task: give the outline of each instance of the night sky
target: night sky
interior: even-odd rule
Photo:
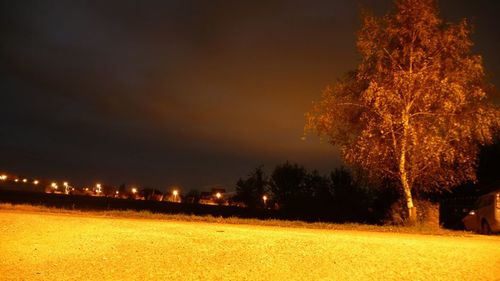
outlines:
[[[256,166],[263,165],[268,172],[276,165],[287,160],[326,172],[342,164],[336,149],[312,136],[303,141],[304,114],[320,96],[323,88],[356,67],[359,58],[355,48],[356,32],[360,25],[360,8],[365,7],[380,15],[390,8],[392,1],[361,0],[357,1],[229,1],[49,1],[2,1],[0,5],[1,36],[0,61],[0,170],[41,178],[67,180],[80,185],[98,181],[115,185],[123,183],[146,185],[163,189],[178,184],[185,190],[219,184],[233,190],[237,178],[246,176]],[[500,1],[488,0],[439,1],[442,16],[450,22],[467,17],[474,26],[474,51],[483,55],[487,72],[495,86],[500,86],[500,35],[498,20]]]

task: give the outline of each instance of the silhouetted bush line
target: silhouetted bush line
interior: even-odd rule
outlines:
[[[10,191],[0,190],[0,202],[16,204],[28,204],[59,208],[94,211],[105,210],[124,210],[147,211],[155,213],[206,215],[229,217],[233,216],[245,218],[282,218],[278,212],[271,210],[254,210],[230,206],[205,205],[197,204],[178,203],[143,200],[137,200],[103,197],[43,193],[22,191]]]
[[[0,203],[21,204],[38,205],[53,208],[86,211],[127,211],[148,212],[160,214],[207,216],[230,218],[234,217],[248,219],[302,221],[306,222],[357,223],[382,224],[393,224],[387,220],[391,209],[387,202],[394,202],[392,195],[383,195],[383,191],[371,203],[376,210],[356,213],[359,217],[359,222],[354,221],[355,217],[346,210],[340,211],[334,207],[330,209],[323,205],[304,212],[296,210],[276,210],[243,208],[231,206],[204,205],[198,204],[164,202],[88,196],[55,194],[21,191],[12,191],[0,190]],[[457,230],[464,229],[461,220],[463,218],[462,214],[469,209],[473,198],[468,198],[459,204],[445,202],[440,207],[440,222],[444,227]],[[329,212],[320,216],[317,212]],[[361,217],[367,213],[371,217]],[[376,211],[377,208],[384,211]],[[345,206],[347,203],[338,206]],[[352,221],[346,220],[350,218]]]
[[[328,208],[324,205],[313,207],[313,201],[305,202],[299,209],[297,205],[278,210],[259,208],[244,208],[232,206],[207,205],[197,204],[165,202],[142,200],[137,200],[103,197],[58,194],[34,192],[5,190],[0,190],[0,203],[39,205],[49,207],[87,211],[120,210],[149,211],[153,213],[197,215],[201,216],[208,215],[226,218],[231,217],[265,219],[294,220],[299,220],[307,222],[353,222],[372,223],[377,221],[366,219],[365,215],[371,212],[366,210],[362,212],[356,211],[352,207],[345,207],[347,210],[341,210],[334,208]],[[349,205],[348,201],[338,205],[343,207]]]

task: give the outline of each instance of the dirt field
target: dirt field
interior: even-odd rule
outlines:
[[[343,231],[217,224],[194,222],[177,222],[142,219],[104,218],[80,215],[37,213],[4,210],[0,210],[0,280],[288,280],[500,280],[500,237],[475,236],[464,237],[399,234],[353,231]]]

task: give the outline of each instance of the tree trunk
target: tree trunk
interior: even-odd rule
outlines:
[[[408,129],[409,125],[409,120],[408,115],[403,113],[403,135],[401,141],[401,152],[399,164],[400,178],[401,184],[404,192],[405,200],[408,211],[408,222],[411,224],[415,224],[417,220],[416,208],[413,203],[413,200],[411,192],[411,188],[408,181],[407,166],[406,162],[407,144]]]
[[[407,180],[406,175],[401,174],[401,180],[405,197],[405,200],[408,211],[408,222],[411,224],[415,224],[417,220],[417,217],[416,208],[413,203],[413,200],[410,187]]]

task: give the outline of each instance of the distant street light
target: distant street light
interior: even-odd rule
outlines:
[[[102,187],[100,183],[97,183],[96,186],[96,191],[97,193],[101,193],[102,191],[101,187],[102,189]]]
[[[4,174],[0,176],[0,180],[6,180],[7,179],[7,175]]]
[[[38,180],[34,180],[33,183],[33,184],[38,185],[39,183],[39,181]]]
[[[264,204],[265,206],[268,198],[266,195],[263,195],[262,199],[263,199]]]
[[[177,197],[179,193],[178,190],[173,190],[172,193],[174,197],[174,200],[172,201],[177,202]]]
[[[53,182],[51,183],[51,187],[57,190],[58,188],[58,187],[57,183]]]
[[[220,192],[217,192],[216,195],[217,199],[220,199],[222,196]]]
[[[24,182],[22,183],[26,183],[27,181],[27,179],[25,177],[22,181]]]
[[[136,188],[132,188],[132,193],[135,194],[137,193],[137,189]]]
[[[20,180],[16,178],[14,181],[17,182]]]

